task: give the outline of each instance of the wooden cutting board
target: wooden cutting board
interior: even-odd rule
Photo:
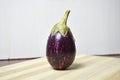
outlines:
[[[119,58],[103,57],[98,56],[94,56],[78,55],[80,56],[76,56],[76,58],[73,64],[66,70],[56,70],[52,69],[48,62],[46,58],[41,58],[28,61],[23,62],[10,65],[2,67],[0,67],[0,80],[120,80],[120,60]]]

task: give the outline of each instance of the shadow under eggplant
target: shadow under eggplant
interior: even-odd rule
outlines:
[[[84,67],[84,65],[79,63],[73,63],[70,67],[65,70],[76,70]]]

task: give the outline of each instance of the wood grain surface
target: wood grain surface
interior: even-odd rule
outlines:
[[[56,70],[52,69],[52,68],[47,61],[47,59],[45,58],[41,58],[27,61],[10,65],[6,66],[0,67],[0,80],[120,80],[120,58],[106,57],[98,56],[94,56],[78,55],[80,56],[76,56],[76,58],[73,64],[66,70]]]

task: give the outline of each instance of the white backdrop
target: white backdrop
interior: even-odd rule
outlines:
[[[120,53],[120,0],[0,0],[0,59],[11,58],[19,58],[34,57],[45,56],[46,54],[46,44],[48,36],[50,33],[50,31],[54,24],[58,22],[62,17],[64,13],[67,9],[70,9],[71,11],[68,21],[68,25],[71,29],[75,38],[76,42],[77,54],[105,54]]]

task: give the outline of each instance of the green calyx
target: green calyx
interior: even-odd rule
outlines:
[[[67,25],[67,21],[70,11],[71,10],[67,10],[64,15],[62,19],[56,24],[54,26],[52,29],[51,34],[52,32],[52,36],[53,35],[57,34],[55,33],[59,31],[64,37],[66,35],[68,31],[70,31],[69,27]]]

